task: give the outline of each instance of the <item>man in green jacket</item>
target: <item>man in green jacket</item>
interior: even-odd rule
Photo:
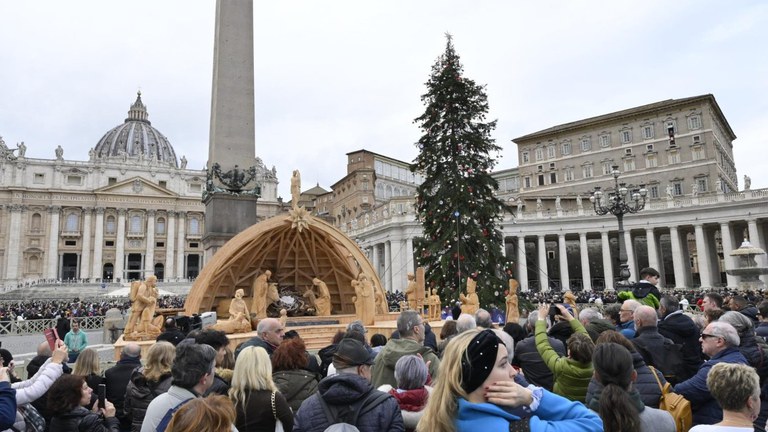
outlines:
[[[376,357],[372,372],[371,380],[375,388],[388,384],[394,388],[398,388],[394,375],[395,364],[403,355],[420,355],[429,366],[429,372],[433,381],[437,377],[437,373],[440,363],[439,359],[432,349],[423,345],[425,334],[425,327],[422,319],[416,311],[406,310],[401,313],[397,321],[397,328],[401,339],[390,339]]]
[[[584,402],[588,386],[593,374],[592,357],[594,345],[585,328],[561,303],[556,306],[564,319],[569,322],[574,332],[567,340],[567,357],[560,357],[551,346],[547,337],[545,320],[549,313],[550,306],[545,304],[539,306],[538,317],[535,328],[535,338],[537,349],[554,376],[553,392],[571,400]]]

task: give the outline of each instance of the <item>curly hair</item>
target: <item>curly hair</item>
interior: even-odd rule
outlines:
[[[275,349],[271,357],[273,372],[278,371],[282,371],[302,369],[307,367],[309,360],[307,356],[305,342],[299,337],[285,340]]]
[[[48,399],[47,404],[48,408],[54,416],[65,414],[80,405],[80,401],[82,397],[83,384],[85,383],[85,377],[80,375],[68,374],[64,374],[59,377],[51,386],[48,391]]]
[[[147,356],[145,365],[142,374],[150,381],[159,381],[162,375],[171,372],[171,367],[174,361],[176,353],[176,347],[169,342],[161,341],[154,344],[149,350]]]

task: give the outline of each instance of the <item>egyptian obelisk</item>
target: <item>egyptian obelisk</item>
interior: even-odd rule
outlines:
[[[206,262],[227,241],[262,218],[274,215],[279,205],[276,198],[277,182],[275,169],[267,170],[262,161],[255,156],[254,57],[253,0],[217,0],[213,64],[211,115],[206,187],[202,200],[206,206],[204,244]]]

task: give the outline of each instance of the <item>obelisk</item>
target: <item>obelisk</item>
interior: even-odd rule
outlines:
[[[205,220],[206,224],[203,244],[207,261],[226,241],[258,221],[257,203],[261,194],[260,185],[254,176],[255,168],[263,164],[255,158],[254,101],[254,56],[253,5],[252,0],[216,0],[216,13],[210,131],[206,186],[202,201],[206,206]]]

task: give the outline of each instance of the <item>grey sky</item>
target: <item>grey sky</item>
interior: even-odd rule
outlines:
[[[347,172],[345,153],[363,148],[409,162],[415,157],[419,130],[412,121],[424,110],[420,98],[434,60],[444,50],[444,32],[452,33],[467,76],[487,86],[491,110],[489,119],[499,119],[494,138],[505,148],[497,170],[517,166],[517,152],[510,139],[558,124],[656,101],[713,93],[738,137],[734,144],[740,185],[744,174],[751,175],[753,188],[768,187],[765,150],[768,139],[768,3],[757,1],[541,1],[537,2],[424,0],[418,1],[255,1],[256,154],[269,166],[277,166],[281,195],[287,197],[292,169],[301,169],[304,190],[318,182],[327,189]],[[27,156],[53,158],[56,145],[63,145],[66,159],[87,160],[87,152],[107,130],[121,123],[140,88],[153,125],[169,138],[179,157],[186,154],[190,167],[202,168],[207,157],[215,0],[47,1],[0,1],[0,134],[11,148],[25,140]]]

